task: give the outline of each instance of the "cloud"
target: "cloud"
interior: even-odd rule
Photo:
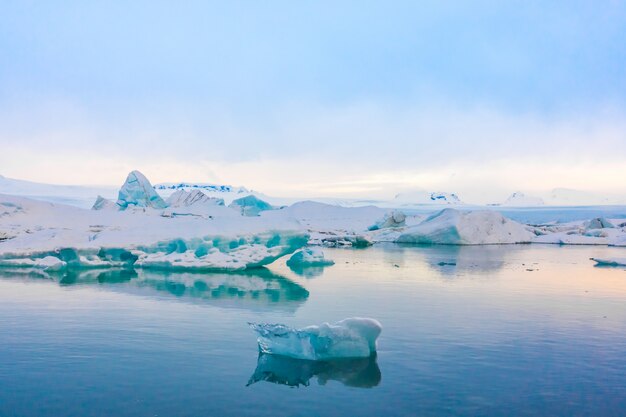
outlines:
[[[442,100],[408,106],[386,105],[364,102],[335,107],[295,104],[273,111],[263,122],[247,124],[224,113],[205,110],[145,113],[103,118],[67,101],[58,100],[31,104],[20,109],[4,112],[0,129],[0,144],[5,151],[0,156],[3,175],[48,182],[118,184],[130,169],[141,169],[155,181],[195,180],[240,184],[278,195],[315,196],[320,195],[386,197],[411,188],[443,189],[455,191],[476,202],[485,202],[517,189],[540,190],[555,187],[611,189],[625,188],[618,174],[626,159],[626,124],[623,111],[613,108],[544,117],[534,114],[506,114],[485,106],[463,108]]]

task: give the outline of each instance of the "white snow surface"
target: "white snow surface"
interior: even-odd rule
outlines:
[[[452,209],[444,209],[420,223],[405,230],[395,241],[401,243],[437,244],[475,245],[480,244],[502,244],[525,243],[531,242],[534,235],[526,226],[506,218],[496,211],[481,211],[463,212]]]
[[[296,221],[286,218],[269,219],[260,217],[250,218],[239,216],[226,207],[216,206],[213,218],[188,216],[176,217],[164,217],[163,211],[149,208],[130,208],[125,211],[91,210],[33,200],[20,197],[0,195],[0,231],[9,238],[0,241],[0,265],[14,266],[21,263],[28,267],[30,260],[54,256],[73,266],[89,267],[134,265],[141,267],[180,269],[228,269],[233,270],[265,265],[302,247],[306,242],[307,236]]]
[[[376,341],[382,330],[381,324],[376,319],[354,317],[345,319],[333,324],[325,323],[319,326],[315,325],[299,329],[294,329],[282,324],[255,324],[251,323],[251,327],[259,334],[258,342],[260,351],[264,353],[273,354],[314,361],[344,358],[353,358],[368,357],[376,353]]]

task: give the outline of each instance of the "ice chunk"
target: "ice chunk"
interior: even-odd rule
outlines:
[[[49,272],[54,272],[64,270],[67,264],[67,263],[56,257],[52,256],[47,256],[43,258],[36,260],[34,266],[39,269]]]
[[[120,209],[118,205],[112,201],[105,198],[99,195],[98,196],[95,202],[92,207],[92,210],[115,210]]]
[[[369,388],[377,386],[381,380],[381,373],[375,355],[366,358],[346,359],[341,359],[326,361],[314,361],[298,359],[277,355],[260,354],[257,362],[257,366],[247,385],[262,381],[294,387],[309,386],[311,378],[316,377],[320,385],[324,385],[330,380],[338,381],[347,386],[362,388]]]
[[[300,329],[294,329],[282,324],[249,324],[259,335],[258,342],[260,351],[264,353],[281,355],[300,359],[313,360],[327,360],[341,358],[351,358],[368,357],[376,353],[376,341],[382,330],[382,326],[376,319],[358,317],[345,319],[334,324],[325,323],[319,326],[310,326]]]
[[[610,228],[615,228],[615,226],[608,220],[604,218],[600,217],[592,219],[585,223],[585,227],[586,231],[597,229]]]
[[[217,205],[224,206],[224,200],[222,199],[210,197],[208,196],[200,190],[185,191],[183,188],[174,192],[166,201],[167,207],[187,207],[201,205]]]
[[[506,218],[496,211],[483,211],[463,212],[452,209],[446,209],[437,213],[415,226],[408,228],[405,233],[399,236],[396,241],[400,243],[433,244],[458,244],[462,245],[483,244],[502,244],[525,243],[530,242],[534,236],[524,225]]]
[[[323,251],[321,249],[312,247],[306,247],[294,253],[287,262],[287,266],[327,266],[334,265],[334,261],[325,258]]]
[[[368,230],[372,231],[381,229],[385,228],[400,227],[405,226],[406,222],[406,215],[402,212],[397,210],[393,210],[393,211],[386,213],[383,218],[379,220],[373,225],[368,228]]]
[[[596,262],[596,266],[626,266],[626,258],[592,258],[590,259]]]
[[[167,205],[163,200],[156,192],[146,177],[140,172],[135,170],[130,173],[119,192],[117,205],[123,210],[130,206],[143,207],[149,207],[159,209],[165,208]]]
[[[238,210],[243,216],[258,216],[260,212],[274,209],[274,207],[268,203],[260,199],[253,195],[248,195],[248,196],[237,199],[232,202],[228,207]]]

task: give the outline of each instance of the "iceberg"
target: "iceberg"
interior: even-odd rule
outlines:
[[[585,227],[586,231],[597,229],[601,229],[610,228],[612,229],[616,227],[608,220],[604,218],[600,217],[599,218],[595,218],[590,220],[587,222],[585,222]]]
[[[142,207],[148,207],[158,209],[162,209],[168,206],[163,199],[159,196],[152,186],[147,178],[141,173],[135,170],[129,173],[125,182],[119,192],[117,203],[121,210],[126,210],[129,206]]]
[[[334,324],[325,323],[318,326],[310,326],[300,329],[294,329],[282,324],[250,323],[251,327],[259,334],[258,342],[260,353],[272,354],[313,361],[343,358],[363,358],[373,356],[376,352],[376,341],[382,330],[381,324],[376,319],[355,317],[342,320]]]
[[[103,197],[99,195],[98,196],[95,202],[92,207],[92,210],[118,210],[119,206],[114,202]]]
[[[292,267],[323,266],[327,266],[334,265],[334,261],[325,258],[324,254],[322,250],[318,248],[306,247],[294,253],[287,262],[288,266]]]
[[[260,212],[274,209],[274,207],[268,203],[260,199],[253,195],[248,195],[248,196],[233,200],[233,201],[228,207],[232,208],[240,212],[244,216],[258,216]]]
[[[590,259],[596,262],[596,266],[626,266],[626,258],[592,258]]]
[[[217,205],[224,206],[224,200],[219,198],[210,197],[208,196],[200,190],[196,189],[191,191],[187,191],[183,189],[179,189],[172,194],[166,201],[167,207],[187,207],[201,205]]]
[[[223,206],[215,206],[210,218],[192,216],[164,217],[160,210],[89,210],[17,197],[0,195],[0,266],[36,268],[36,262],[49,256],[55,257],[66,263],[68,268],[134,267],[141,268],[188,270],[240,270],[264,266],[283,256],[291,254],[305,245],[309,236],[294,219],[284,218],[243,217]]]
[[[361,388],[369,388],[377,386],[381,380],[381,373],[375,355],[366,358],[346,359],[341,359],[326,361],[313,361],[298,359],[277,355],[262,354],[258,357],[256,369],[246,385],[248,386],[261,381],[293,387],[309,386],[312,378],[317,377],[318,385],[323,385],[332,380],[340,382],[346,386]]]
[[[503,244],[526,243],[531,242],[535,235],[523,225],[509,219],[494,211],[481,211],[463,212],[452,209],[445,209],[429,217],[419,224],[410,227],[395,240],[399,243],[468,245],[485,244]]]
[[[393,210],[393,211],[386,213],[383,218],[379,220],[373,225],[368,228],[369,231],[372,231],[387,228],[402,227],[406,225],[406,215],[402,212],[398,210]]]

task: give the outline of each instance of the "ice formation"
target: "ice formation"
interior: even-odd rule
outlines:
[[[238,211],[245,216],[258,216],[262,211],[273,210],[274,207],[268,203],[260,199],[253,195],[248,195],[248,196],[237,199],[232,202],[229,207],[234,209]]]
[[[599,217],[601,218],[596,218],[592,219],[587,222],[585,222],[585,227],[586,231],[588,231],[596,229],[615,228],[615,227],[609,220]]]
[[[314,361],[344,358],[360,358],[368,357],[376,353],[376,341],[382,330],[382,326],[377,320],[369,318],[358,318],[354,317],[342,320],[334,324],[325,323],[319,326],[310,326],[300,329],[294,329],[282,324],[249,324],[259,334],[258,343],[261,353],[273,354]]]
[[[119,192],[118,196],[117,205],[123,210],[130,206],[141,207],[148,207],[157,209],[161,209],[167,206],[165,202],[156,192],[146,177],[138,171],[132,171],[128,176],[125,182]]]
[[[506,218],[496,211],[481,211],[463,212],[452,209],[445,209],[431,216],[419,224],[408,228],[395,240],[399,243],[434,244],[454,244],[463,245],[529,243],[534,238],[534,234],[521,224]]]
[[[103,197],[99,195],[98,196],[95,202],[92,207],[92,210],[118,210],[119,206],[115,203],[114,202]]]
[[[222,199],[210,197],[205,194],[201,190],[195,189],[191,191],[187,191],[183,189],[179,189],[170,195],[166,201],[167,207],[188,207],[196,205],[219,205],[224,206],[224,200]]]
[[[6,238],[0,243],[0,266],[14,266],[35,267],[34,262],[49,256],[54,256],[67,263],[68,267],[106,267],[133,266],[147,268],[159,268],[209,270],[221,269],[236,270],[266,265],[283,256],[292,253],[306,244],[309,237],[296,221],[286,218],[265,219],[260,217],[242,217],[224,206],[215,206],[214,218],[184,217],[165,218],[159,210],[147,211],[87,210],[17,197],[0,196],[0,229]]]
[[[406,215],[402,212],[397,210],[393,210],[393,211],[386,213],[383,218],[379,220],[373,225],[368,228],[368,230],[372,231],[386,228],[401,227],[406,225]]]
[[[595,261],[598,267],[599,266],[626,266],[626,258],[591,258],[591,260]]]
[[[503,206],[508,206],[529,207],[542,206],[546,203],[539,197],[528,196],[523,193],[518,191],[512,194],[504,201]]]
[[[376,356],[371,356],[366,358],[344,359],[325,361],[313,361],[298,359],[277,355],[259,354],[256,368],[247,385],[253,384],[262,381],[294,387],[309,386],[311,379],[315,377],[320,385],[324,385],[330,380],[338,381],[347,386],[362,388],[370,388],[378,385],[381,380],[381,371],[377,364]]]
[[[321,249],[313,247],[306,247],[294,253],[287,262],[287,265],[291,267],[304,267],[327,266],[334,265],[334,261],[325,258],[323,251]]]

